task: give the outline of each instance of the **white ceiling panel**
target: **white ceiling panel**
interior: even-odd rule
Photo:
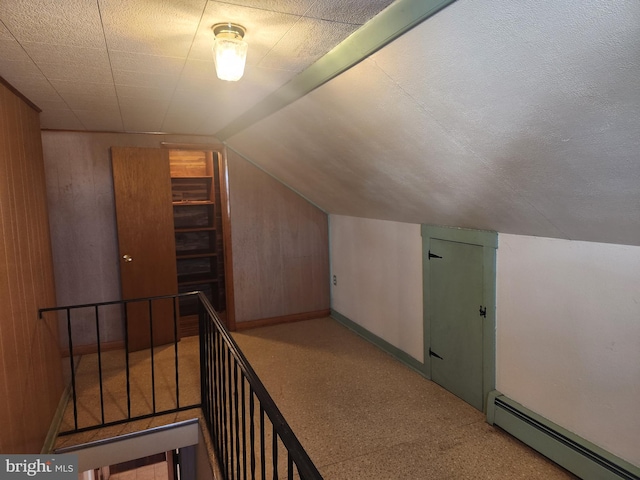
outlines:
[[[363,24],[393,2],[393,0],[337,0],[329,2],[317,1],[305,12],[305,16],[342,23]]]
[[[119,109],[111,109],[101,108],[98,110],[87,110],[75,109],[74,112],[78,117],[85,129],[96,131],[123,131],[123,125]]]
[[[168,75],[170,74],[129,71],[123,70],[112,70],[113,76],[116,86],[124,85],[129,86],[168,89],[174,89],[180,77],[179,74]]]
[[[116,85],[117,97],[123,103],[135,103],[140,100],[144,101],[147,105],[157,105],[166,108],[170,102],[174,92],[174,87],[162,88],[146,87],[123,85]]]
[[[0,19],[20,43],[32,42],[46,44],[67,45],[91,48],[104,48],[104,38],[99,11],[96,7],[96,2],[91,0],[68,0],[60,1],[38,0],[28,1],[6,1],[0,2]]]
[[[48,90],[49,83],[38,67],[30,61],[8,61],[0,59],[0,67],[4,73],[2,75],[5,79],[13,84],[21,85],[22,89],[28,86],[33,86],[34,82],[40,82],[39,85]],[[50,91],[54,93],[56,92],[52,90]],[[46,94],[50,92],[43,92]]]
[[[58,111],[57,105],[61,102],[68,108],[82,110],[83,124],[88,124],[86,111],[100,116],[101,109],[105,109],[105,119],[91,122],[95,127],[102,125],[114,128],[113,114],[106,113],[110,109],[121,112],[121,125],[135,125],[135,131],[157,131],[160,127],[189,134],[189,127],[208,136],[216,131],[203,131],[207,126],[218,129],[273,91],[337,44],[356,27],[344,25],[342,19],[333,22],[310,18],[309,14],[326,16],[342,8],[345,18],[362,18],[375,15],[385,2],[378,0],[368,3],[307,0],[303,1],[232,1],[184,0],[161,2],[154,0],[67,0],[58,2],[49,0],[0,1],[0,75],[29,96]],[[214,37],[211,26],[221,22],[237,22],[247,29],[246,39],[249,44],[247,73],[241,87],[231,87],[216,78],[212,55]],[[46,126],[55,128],[55,118],[61,118],[61,129],[73,122],[59,114],[48,116]],[[251,67],[259,65],[270,55],[266,67],[251,72]],[[163,111],[162,124],[158,125],[158,111]],[[208,108],[215,102],[219,102],[219,109]],[[96,84],[112,87],[101,90]],[[135,119],[130,116],[135,109]]]
[[[108,49],[113,50],[149,55],[173,57],[186,57],[194,37],[205,3],[201,0],[176,0],[169,2],[142,2],[126,0],[100,0],[100,7]]]
[[[160,132],[162,129],[162,124],[167,112],[167,106],[160,106],[152,102],[138,101],[135,103],[126,102],[122,104],[121,109],[122,118],[124,130],[130,132]]]
[[[317,0],[231,0],[225,3],[227,3],[249,7],[260,10],[272,11],[300,16],[305,15],[305,14]]]
[[[302,17],[294,24],[286,34],[260,62],[259,66],[267,68],[280,69],[299,72],[303,70],[331,49],[335,45],[355,31],[358,27],[357,25],[347,24]]]
[[[75,85],[82,84],[101,84],[113,87],[113,81],[110,69],[108,65],[102,66],[91,66],[75,64],[47,63],[39,63],[38,67],[46,78],[50,80],[52,84],[60,85],[60,82],[68,82]]]
[[[180,75],[184,66],[185,58],[158,56],[119,51],[110,51],[109,55],[112,68],[115,71],[124,71],[148,74],[175,75]]]

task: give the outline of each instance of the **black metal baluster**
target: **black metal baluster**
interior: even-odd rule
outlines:
[[[246,421],[246,392],[245,387],[246,379],[243,373],[241,371],[241,390],[242,406],[241,410],[242,420],[242,442],[243,446],[242,451],[242,462],[243,480],[247,480],[247,456]]]
[[[222,360],[221,365],[222,374],[221,378],[222,400],[221,406],[223,423],[223,447],[225,475],[228,478],[227,474],[228,470],[229,454],[227,446],[228,444],[227,411],[227,399],[226,376],[226,352],[223,351],[221,355]]]
[[[74,419],[74,430],[78,430],[78,423],[77,400],[76,385],[74,360],[73,351],[72,332],[71,321],[70,308],[66,308],[66,313],[68,334],[69,350],[70,366],[71,372],[72,394],[73,401]]]
[[[100,401],[101,413],[101,422],[104,426],[105,422],[104,409],[103,382],[102,371],[101,344],[100,337],[99,314],[98,307],[97,304],[94,308],[95,310],[96,328],[97,342],[97,346],[99,378]]]
[[[227,350],[228,361],[227,365],[227,369],[228,377],[227,375],[228,385],[228,398],[229,406],[228,404],[229,422],[229,443],[228,447],[230,452],[230,469],[233,479],[234,455],[234,447],[233,449],[234,442],[233,419],[233,401],[232,397],[233,393],[232,384],[232,368],[231,363],[232,359],[231,352]]]
[[[222,452],[220,444],[222,438],[223,424],[221,415],[222,409],[221,372],[221,350],[219,336],[216,330],[213,326],[210,326],[211,330],[211,337],[214,347],[214,351],[212,352],[213,372],[214,377],[213,382],[212,399],[214,404],[212,413],[215,424],[215,429],[218,453],[221,459]]]
[[[240,439],[239,416],[239,403],[238,380],[238,369],[237,362],[234,358],[234,409],[235,423],[234,428],[235,434],[236,462],[236,466],[237,478],[240,479],[240,461],[241,457],[240,452]]]
[[[219,407],[220,403],[218,395],[219,371],[219,347],[215,330],[209,326],[205,327],[207,332],[206,334],[210,345],[209,350],[209,358],[210,384],[208,394],[210,404],[211,402],[210,410],[211,420],[213,428],[211,431],[214,432],[219,437],[221,430],[219,415]]]
[[[201,379],[203,383],[203,387],[201,390],[201,401],[203,405],[204,413],[208,423],[209,428],[212,429],[214,418],[213,411],[212,390],[213,386],[212,381],[212,359],[214,354],[210,328],[204,323],[204,312],[199,302],[200,332],[201,343],[200,352],[201,358],[200,371]]]
[[[249,390],[250,389],[249,417],[250,439],[250,453],[251,475],[251,480],[255,480],[256,467],[255,436],[255,422],[254,417],[255,409],[254,394],[253,389],[250,384]]]
[[[215,368],[215,382],[214,386],[215,390],[215,397],[216,405],[214,415],[215,413],[216,420],[218,427],[216,438],[220,457],[222,459],[222,453],[221,444],[223,437],[224,425],[222,415],[222,394],[223,396],[222,387],[223,385],[221,364],[222,354],[221,342],[217,330],[213,329],[214,333],[214,340],[216,344],[216,352],[214,370]]]
[[[265,443],[265,422],[264,415],[265,413],[262,404],[260,404],[260,442],[261,464],[261,479],[266,480],[266,461],[265,456],[266,452]]]
[[[152,410],[155,415],[156,412],[155,384],[155,376],[154,353],[153,324],[152,301],[150,298],[148,301],[149,324],[150,338],[150,355],[151,363],[152,403]]]
[[[287,479],[289,480],[293,480],[293,460],[290,451],[287,451]]]
[[[177,306],[178,298],[172,298],[173,314],[174,336],[174,347],[175,369],[176,396],[176,408],[180,408],[179,389],[179,371],[178,348],[178,325]]]
[[[278,437],[275,424],[272,424],[272,451],[273,473],[273,480],[278,480],[278,464],[277,466],[278,458],[278,447],[277,443]]]
[[[127,311],[128,304],[126,301],[123,305],[124,309],[124,321],[125,349],[125,359],[126,379],[127,401],[127,419],[131,419],[131,406],[130,383],[130,376],[129,353],[128,323],[128,309]]]

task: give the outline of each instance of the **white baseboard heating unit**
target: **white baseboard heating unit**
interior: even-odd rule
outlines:
[[[487,406],[487,423],[501,428],[561,466],[583,479],[588,480],[594,479],[601,480],[640,480],[640,469],[531,411],[497,391],[493,391],[489,394]]]

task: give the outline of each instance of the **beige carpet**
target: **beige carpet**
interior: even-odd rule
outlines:
[[[331,319],[326,318],[235,333],[234,337],[271,394],[324,478],[340,480],[401,479],[565,479],[576,478],[504,432],[487,424],[483,414],[434,383],[427,380]]]

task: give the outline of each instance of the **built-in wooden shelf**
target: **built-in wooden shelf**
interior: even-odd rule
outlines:
[[[224,263],[221,214],[215,203],[220,201],[219,190],[219,168],[216,154],[210,151],[170,149],[169,154],[170,163],[176,256],[179,292],[186,292],[196,290],[202,291],[209,299],[216,310],[222,312],[226,307],[224,271]],[[192,314],[197,313],[197,299],[190,297],[183,297],[179,302],[182,335],[197,333],[197,323],[194,330]]]

